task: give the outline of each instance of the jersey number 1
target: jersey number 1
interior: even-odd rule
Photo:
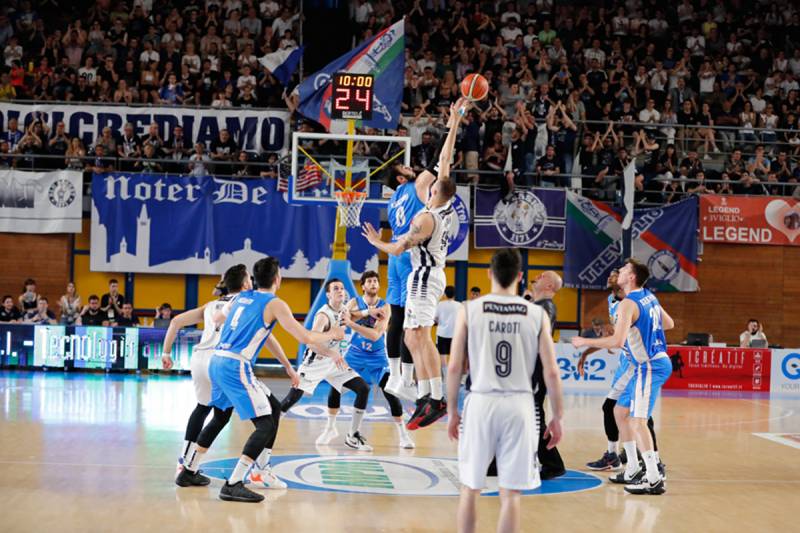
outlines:
[[[500,341],[496,346],[495,356],[496,362],[495,368],[496,374],[500,377],[507,377],[511,374],[512,364],[512,347],[510,343],[506,341]]]

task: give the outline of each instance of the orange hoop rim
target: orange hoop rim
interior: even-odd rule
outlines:
[[[342,203],[347,204],[351,204],[366,199],[367,193],[360,191],[335,191],[334,194],[335,198]]]

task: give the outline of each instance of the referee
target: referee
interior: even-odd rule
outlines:
[[[557,448],[547,449],[547,444],[550,440],[544,438],[542,428],[546,428],[544,401],[547,391],[543,376],[543,369],[540,359],[537,359],[533,377],[534,399],[539,427],[538,459],[541,465],[541,480],[552,479],[565,474],[565,468],[564,463]],[[557,311],[553,298],[562,286],[562,279],[555,271],[544,271],[532,283],[533,299],[534,303],[542,307],[548,314],[554,333],[555,329]]]

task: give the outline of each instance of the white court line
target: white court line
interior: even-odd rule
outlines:
[[[800,434],[787,432],[783,433],[754,433],[752,434],[767,440],[797,449],[800,449]],[[784,437],[784,435],[793,435],[794,439]]]

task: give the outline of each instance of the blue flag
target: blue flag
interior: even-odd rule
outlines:
[[[374,78],[373,113],[370,120],[359,121],[358,125],[383,129],[395,129],[399,121],[403,87],[404,65],[404,26],[401,20],[360,45],[355,49],[331,62],[321,70],[305,79],[299,86],[299,101],[298,111],[303,115],[317,122],[330,131],[331,127],[331,81],[334,74],[341,71],[364,74],[372,74]]]
[[[288,48],[271,53],[259,58],[259,61],[282,85],[286,86],[297,69],[299,65],[304,50],[303,46],[296,48]]]

